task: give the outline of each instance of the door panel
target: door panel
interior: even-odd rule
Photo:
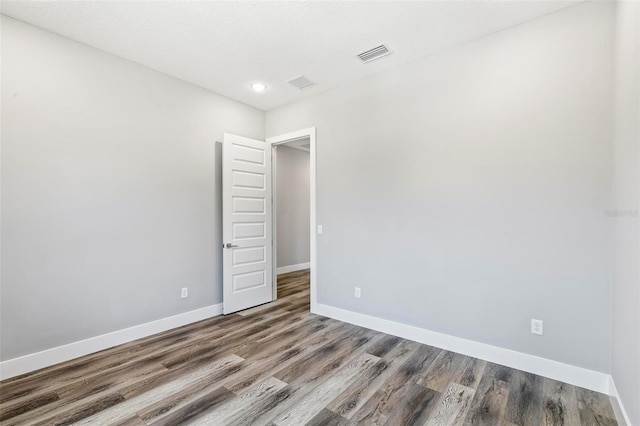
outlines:
[[[270,146],[264,142],[225,133],[223,144],[223,311],[227,314],[268,302],[273,300],[271,197],[271,157]]]

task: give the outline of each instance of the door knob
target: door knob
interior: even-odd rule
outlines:
[[[239,245],[235,245],[230,243],[226,243],[225,247],[228,248],[237,248],[238,246]]]

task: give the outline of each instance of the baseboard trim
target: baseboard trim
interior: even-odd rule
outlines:
[[[631,422],[625,409],[612,376],[609,376],[609,390],[608,394],[610,395],[611,403],[618,422],[619,426],[631,426]]]
[[[222,314],[222,304],[216,304],[180,314],[97,336],[24,356],[0,362],[0,380],[16,376],[102,350],[171,329]]]
[[[308,269],[310,268],[310,262],[305,262],[307,263],[302,263],[298,264],[285,266],[277,268],[277,275],[278,275],[291,272]]]
[[[599,372],[503,348],[461,338],[393,321],[354,312],[322,304],[316,304],[312,309],[313,313],[328,317],[418,342],[503,365],[603,393],[610,395],[609,375]]]

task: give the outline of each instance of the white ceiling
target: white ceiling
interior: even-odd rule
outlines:
[[[84,1],[36,2],[24,1],[2,1],[2,13],[179,78],[261,109],[268,110],[416,60],[446,48],[519,24],[577,3],[578,1],[521,1],[323,1],[296,2]],[[393,51],[392,55],[363,65],[354,55],[384,42]],[[302,74],[318,84],[301,92],[284,82]],[[263,93],[254,93],[249,85],[256,81],[264,82],[269,88]]]
[[[310,153],[310,149],[309,145],[310,143],[310,139],[309,137],[305,137],[300,139],[299,139],[284,143],[284,144],[277,146],[283,146],[305,152]]]

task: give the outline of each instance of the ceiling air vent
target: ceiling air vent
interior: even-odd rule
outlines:
[[[303,76],[300,76],[295,78],[288,81],[288,83],[292,85],[300,90],[302,90],[316,85],[317,84],[313,82]]]
[[[381,45],[361,53],[356,56],[365,63],[378,59],[385,56],[389,55],[391,52],[385,45],[381,44]]]

